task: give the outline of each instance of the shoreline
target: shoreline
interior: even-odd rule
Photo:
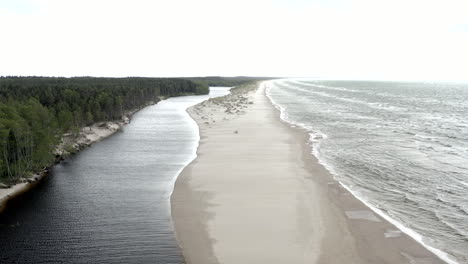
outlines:
[[[352,195],[358,200],[378,215],[396,227],[396,228],[410,237],[425,248],[434,254],[443,261],[448,264],[458,264],[458,262],[449,257],[449,254],[439,249],[426,244],[423,240],[424,236],[413,230],[407,227],[402,223],[398,221],[393,218],[383,210],[378,208],[374,206],[369,202],[365,199],[355,194],[353,190],[340,181],[334,179],[333,173],[323,164],[317,156],[311,141],[312,134],[310,133],[309,129],[299,124],[286,120],[285,115],[285,110],[278,104],[273,99],[268,92],[269,88],[265,88],[265,93],[266,97],[270,100],[271,104],[275,107],[278,112],[279,119],[292,129],[298,129],[309,135],[308,139],[304,141],[304,145],[310,146],[310,150],[309,154],[313,156],[317,163],[326,168],[330,175],[332,175],[334,181],[338,183],[344,188]]]
[[[145,107],[158,103],[160,101],[149,103],[139,108],[126,112],[121,120],[101,122],[95,123],[90,126],[82,127],[79,132],[78,136],[74,136],[69,133],[67,133],[62,136],[62,142],[58,144],[55,151],[56,157],[55,161],[51,164],[45,167],[42,171],[34,173],[31,178],[25,178],[19,183],[13,185],[8,188],[0,188],[0,216],[8,207],[8,203],[26,193],[32,189],[44,179],[48,176],[49,169],[68,157],[75,154],[84,149],[89,147],[98,142],[112,135],[131,122],[132,116]],[[162,101],[168,98],[161,98]]]
[[[171,199],[173,218],[177,238],[188,263],[236,263],[240,262],[271,263],[283,263],[280,258],[286,258],[295,263],[430,263],[444,263],[438,257],[371,209],[335,180],[328,170],[312,155],[308,132],[300,127],[295,127],[280,118],[278,110],[268,98],[262,87],[255,95],[254,104],[262,103],[261,107],[247,107],[247,115],[239,114],[234,118],[223,120],[229,113],[220,111],[213,114],[215,106],[219,108],[219,104],[214,105],[209,109],[210,115],[218,115],[218,120],[206,122],[195,109],[191,115],[200,127],[200,141],[196,159],[184,169],[178,178]],[[225,155],[223,148],[240,149],[239,143],[254,152],[267,145],[258,146],[254,143],[263,139],[254,135],[241,141],[235,139],[236,132],[227,132],[225,128],[232,128],[232,123],[239,127],[239,135],[245,128],[240,126],[253,119],[249,115],[261,115],[262,110],[269,118],[267,125],[271,125],[278,130],[283,130],[277,136],[286,143],[287,147],[277,144],[282,150],[282,155],[275,155],[264,151],[262,157],[253,156],[251,161],[245,160],[244,156],[228,152],[229,162],[233,162],[232,169],[249,175],[249,179],[235,179],[243,175],[225,171],[220,165],[227,161],[215,156]],[[265,166],[260,171],[253,163],[275,166],[287,158],[287,175],[279,174]],[[259,194],[270,195],[267,187],[276,188],[278,194],[265,199]],[[299,240],[291,238],[290,233],[306,234]],[[286,191],[289,187],[298,197],[292,199]],[[274,217],[298,218],[299,222],[291,221],[287,218],[277,221]],[[289,185],[274,186],[272,182],[278,180]],[[296,203],[298,210],[282,213],[289,207],[293,208]],[[263,233],[256,229],[262,229],[262,224],[271,227]],[[257,181],[258,190],[247,185]],[[259,247],[251,245],[250,241],[262,242]],[[290,203],[286,203],[275,196],[283,196]],[[257,210],[252,211],[250,203],[257,204]],[[236,167],[251,166],[249,170],[241,170]],[[281,239],[290,241],[294,246],[282,243]],[[218,140],[216,148],[209,140]],[[276,206],[277,212],[270,211],[270,206]],[[227,191],[231,199],[224,199]],[[291,231],[283,232],[286,225]],[[269,241],[262,236],[272,236]],[[270,250],[261,254],[265,247]],[[268,100],[269,107],[265,104],[264,99]],[[239,233],[248,237],[237,237]],[[239,240],[233,240],[230,236],[235,236]],[[231,188],[226,188],[226,184],[231,184]],[[238,203],[242,203],[243,208],[239,208]],[[269,177],[263,177],[266,171]],[[302,258],[297,256],[302,251]],[[218,150],[220,154],[212,154]],[[273,205],[270,200],[276,201]]]

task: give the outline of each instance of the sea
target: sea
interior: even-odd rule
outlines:
[[[297,79],[283,79],[266,82],[267,94],[274,104],[281,109],[281,118],[290,123],[308,130],[313,148],[312,153],[334,176],[338,181],[377,212],[383,215],[403,230],[449,263],[468,263],[468,83],[442,82],[417,82]]]

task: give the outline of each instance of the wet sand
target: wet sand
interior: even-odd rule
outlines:
[[[195,264],[224,263],[425,263],[445,263],[436,256],[391,224],[373,212],[332,178],[331,174],[310,154],[311,148],[306,144],[309,134],[299,129],[290,127],[279,119],[279,113],[265,95],[265,90],[262,85],[257,91],[251,87],[234,90],[230,96],[210,100],[190,109],[190,114],[199,125],[201,138],[196,160],[186,167],[177,180],[171,200],[173,219],[177,238],[187,262]]]

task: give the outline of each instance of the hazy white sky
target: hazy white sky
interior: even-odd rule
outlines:
[[[293,0],[125,0],[0,0],[0,75],[93,76],[189,76],[223,75],[322,77],[389,79],[468,79],[468,1],[464,0]]]

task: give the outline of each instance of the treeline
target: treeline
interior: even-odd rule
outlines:
[[[191,81],[187,79],[151,78],[99,78],[87,77],[65,78],[43,77],[0,77],[0,181],[8,184],[16,182],[20,178],[32,173],[51,163],[54,159],[53,151],[64,133],[75,131],[82,127],[97,122],[121,119],[125,112],[138,108],[152,102],[158,102],[161,96],[168,97],[189,94],[205,94],[209,92],[208,86],[204,83]]]
[[[238,86],[251,82],[274,79],[270,77],[247,77],[243,76],[233,77],[227,77],[211,76],[209,77],[200,77],[184,78],[190,80],[203,86],[213,87],[217,86],[218,87],[231,87]]]

